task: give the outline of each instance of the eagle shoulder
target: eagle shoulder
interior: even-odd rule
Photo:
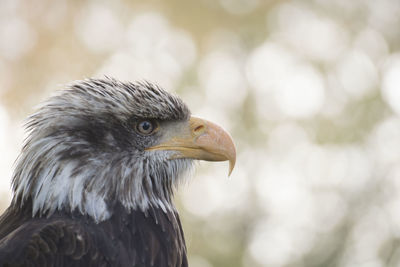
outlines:
[[[96,245],[96,241],[85,226],[78,222],[62,219],[56,219],[54,220],[33,220],[26,222],[1,239],[0,242],[0,266],[73,266],[78,264],[81,266],[109,266],[108,261],[100,250]]]
[[[186,248],[184,240],[182,227],[176,211],[166,212],[160,209],[152,208],[145,212],[137,210],[127,212],[121,205],[115,209],[116,213],[108,220],[97,223],[87,216],[58,212],[49,217],[32,218],[30,213],[23,210],[17,211],[10,209],[0,217],[0,266],[125,266],[138,266],[145,267],[149,266],[168,267],[187,267]]]

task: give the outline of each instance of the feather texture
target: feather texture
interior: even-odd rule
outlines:
[[[192,159],[171,159],[172,151],[146,151],[146,147],[160,143],[161,133],[143,137],[135,131],[134,125],[144,119],[155,119],[167,129],[181,123],[187,123],[191,112],[179,98],[150,83],[123,83],[110,78],[102,79],[91,79],[75,83],[48,100],[27,122],[28,136],[18,159],[13,176],[14,197],[9,208],[0,218],[0,266],[138,266],[187,267],[186,250],[182,227],[172,200],[174,188],[192,165]]]
[[[135,134],[132,128],[135,120],[155,118],[161,121],[186,121],[191,114],[185,104],[177,97],[150,83],[122,83],[113,79],[89,79],[75,84],[51,98],[30,118],[27,125],[29,134],[22,151],[17,161],[17,166],[13,175],[14,205],[21,205],[29,196],[33,202],[32,215],[50,214],[61,209],[78,210],[83,214],[87,214],[99,222],[109,218],[113,212],[108,209],[108,203],[117,199],[127,208],[144,210],[151,205],[166,210],[172,208],[171,200],[172,188],[182,176],[192,167],[191,160],[169,160],[172,151],[148,152],[143,149],[157,141],[157,137],[143,138]]]
[[[158,208],[150,208],[145,212],[137,210],[129,211],[119,203],[114,209],[114,214],[109,219],[97,224],[89,216],[85,216],[78,213],[70,214],[58,211],[48,218],[33,218],[22,209],[15,210],[9,209],[0,221],[0,266],[122,266],[139,266],[182,267],[187,266],[186,249],[181,225],[176,211],[165,212]]]

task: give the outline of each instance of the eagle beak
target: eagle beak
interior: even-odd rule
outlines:
[[[174,127],[172,135],[169,136],[166,141],[152,147],[147,148],[146,150],[167,150],[176,152],[172,158],[186,158],[210,161],[229,161],[229,175],[230,175],[234,167],[236,160],[236,150],[231,136],[223,129],[219,126],[209,121],[194,117],[191,117],[190,120],[181,127]]]

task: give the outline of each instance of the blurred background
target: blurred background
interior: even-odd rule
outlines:
[[[199,163],[193,178],[179,190],[176,200],[182,217],[191,267],[248,266],[365,266],[369,267],[400,266],[400,0],[297,0],[289,1],[267,0],[195,0],[102,1],[0,0],[0,211],[5,210],[11,198],[10,185],[13,164],[21,147],[24,136],[23,121],[41,101],[73,80],[107,75],[123,80],[150,80],[180,95],[191,108],[193,113],[221,124],[233,135],[238,151],[237,165],[231,177],[227,179],[228,163]]]

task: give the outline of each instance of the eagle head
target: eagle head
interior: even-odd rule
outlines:
[[[16,164],[13,176],[13,204],[21,206],[29,199],[32,203],[32,216],[49,216],[57,210],[78,211],[82,214],[90,216],[97,222],[105,220],[111,216],[113,206],[118,202],[129,210],[138,209],[144,211],[150,207],[158,207],[165,211],[174,209],[172,198],[174,189],[185,172],[191,169],[194,159],[217,161],[230,160],[230,172],[235,164],[236,151],[231,136],[218,126],[208,121],[191,116],[189,109],[181,99],[150,83],[125,83],[109,78],[84,80],[73,84],[48,100],[29,119],[27,124],[28,136]]]

